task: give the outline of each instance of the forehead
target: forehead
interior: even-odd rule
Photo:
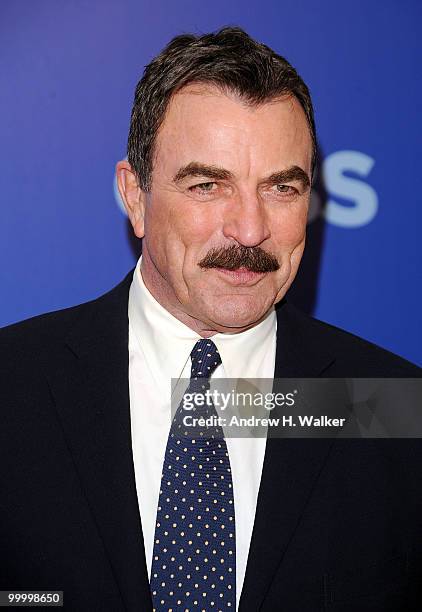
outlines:
[[[289,95],[257,105],[248,104],[234,93],[222,91],[216,87],[206,84],[193,84],[183,88],[172,97],[157,135],[154,160],[154,171],[163,172],[175,172],[177,165],[183,165],[193,161],[220,166],[240,173],[246,169],[250,172],[273,171],[294,165],[298,165],[306,171],[310,171],[312,151],[312,141],[306,117],[300,104],[295,97]]]

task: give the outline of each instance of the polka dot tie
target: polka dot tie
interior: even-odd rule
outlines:
[[[222,429],[218,426],[196,428],[194,434],[185,432],[182,417],[187,414],[180,404],[172,422],[165,454],[157,513],[150,583],[154,610],[158,612],[203,611],[224,611],[236,609],[235,515],[230,461]],[[190,385],[185,393],[204,393],[209,388],[209,378],[221,361],[217,346],[209,339],[201,339],[195,345],[191,353],[192,364]],[[207,418],[218,415],[213,404],[202,407],[195,404],[195,412],[191,412],[191,416]]]

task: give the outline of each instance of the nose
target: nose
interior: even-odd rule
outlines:
[[[253,247],[259,245],[271,235],[268,217],[265,206],[256,193],[243,193],[236,196],[229,204],[225,212],[223,227],[223,233],[226,238],[234,239],[238,243],[247,247]]]

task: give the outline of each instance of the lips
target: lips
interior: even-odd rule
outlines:
[[[253,284],[261,279],[266,273],[264,272],[253,272],[244,267],[240,267],[235,270],[229,270],[221,268],[214,268],[222,275],[233,284],[238,285],[249,285]]]

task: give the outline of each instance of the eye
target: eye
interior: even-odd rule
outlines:
[[[288,185],[282,184],[278,184],[274,187],[276,187],[276,192],[288,195],[295,195],[299,192],[293,187]]]
[[[268,198],[273,201],[276,201],[286,203],[291,203],[296,201],[301,194],[297,188],[291,185],[282,183],[273,183],[265,186],[262,193],[264,197]]]
[[[217,183],[215,182],[209,181],[211,182],[206,182],[202,183],[189,187],[189,190],[193,192],[205,193],[209,193],[215,190],[214,185],[216,189]]]

